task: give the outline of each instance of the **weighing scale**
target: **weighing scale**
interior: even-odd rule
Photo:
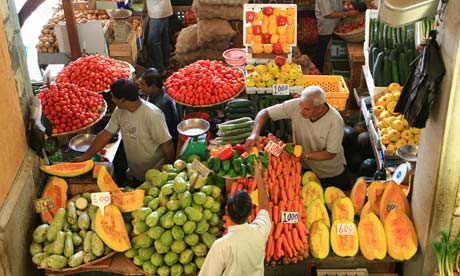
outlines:
[[[183,135],[188,137],[184,143],[181,150],[178,158],[185,161],[194,155],[200,156],[200,160],[204,160],[207,156],[207,152],[206,148],[207,144],[207,133],[210,126],[209,122],[203,119],[194,118],[185,120],[178,124],[177,128],[179,133]]]
[[[392,179],[395,182],[400,185],[407,197],[408,193],[409,194],[412,182],[413,182],[413,177],[415,173],[415,169],[417,157],[418,147],[417,145],[407,145],[401,147],[397,149],[396,154],[398,156],[406,162],[403,163],[398,166],[393,174]]]
[[[127,23],[126,19],[130,17],[132,15],[132,11],[127,9],[113,9],[115,10],[110,10],[108,11],[108,15],[115,21],[114,28],[114,33],[115,41],[118,41],[123,42],[127,40],[130,34],[132,27]]]

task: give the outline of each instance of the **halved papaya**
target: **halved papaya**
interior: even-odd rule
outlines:
[[[308,235],[309,241],[310,251],[313,257],[320,259],[323,259],[327,257],[329,253],[330,244],[329,239],[329,228],[326,224],[319,220],[317,220],[311,225],[310,230]]]
[[[381,199],[380,208],[380,218],[383,222],[391,210],[396,209],[396,208],[401,210],[408,216],[410,216],[410,210],[409,203],[402,189],[393,181],[389,181],[386,186],[383,195]]]
[[[388,249],[388,254],[393,258],[397,260],[409,260],[416,253],[418,246],[417,237],[415,229],[413,224],[409,217],[400,209],[393,209],[387,216],[384,222],[384,226],[386,237]]]
[[[359,245],[361,252],[366,259],[371,260],[377,259],[382,260],[386,256],[387,250],[387,243],[384,228],[378,217],[374,213],[370,212],[367,216],[361,218],[358,225],[358,229]]]
[[[307,171],[303,174],[302,179],[302,185],[306,185],[307,183],[312,181],[317,183],[320,184],[320,182],[316,175],[311,171]]]
[[[145,195],[145,191],[141,189],[137,189],[135,190],[130,192],[118,193],[113,193],[111,194],[111,198],[112,204],[113,204],[119,208],[121,212],[131,212],[143,206],[144,197]]]
[[[122,192],[118,186],[114,181],[109,172],[108,171],[106,166],[102,166],[99,170],[99,171],[97,179],[97,184],[101,192],[120,193]]]
[[[130,241],[123,218],[119,209],[115,206],[111,204],[104,207],[104,215],[101,214],[101,210],[102,209],[98,208],[95,218],[95,228],[96,232],[106,245],[115,251],[122,252],[128,250],[131,246]]]
[[[359,246],[358,233],[356,226],[353,222],[348,220],[341,219],[333,222],[332,226],[330,230],[330,240],[332,249],[335,254],[341,257],[354,256],[357,254]]]
[[[334,201],[332,205],[331,214],[331,218],[333,222],[336,220],[345,219],[351,221],[353,221],[354,215],[354,210],[353,205],[349,197],[341,197],[334,200]]]
[[[366,199],[366,195],[367,189],[365,179],[361,177],[356,180],[356,181],[351,191],[351,193],[350,198],[353,204],[355,212],[355,214],[360,214],[361,211],[365,203]]]
[[[315,182],[311,181],[307,183],[302,187],[302,196],[304,207],[307,208],[310,203],[314,200],[319,198],[324,205],[323,187],[319,184]]]
[[[381,181],[375,181],[371,183],[371,184],[368,188],[368,198],[370,205],[370,209],[377,215],[381,214],[380,213],[380,206],[381,198],[385,189],[386,183]]]
[[[67,183],[64,179],[59,177],[54,176],[49,179],[42,192],[41,198],[47,198],[51,199],[54,207],[44,211],[40,213],[41,219],[43,223],[51,224],[54,216],[59,208],[66,208],[67,198],[67,193],[68,187]]]
[[[308,206],[306,210],[306,226],[308,230],[315,221],[319,220],[323,222],[329,229],[330,225],[330,221],[328,213],[324,204],[320,199],[314,199]]]
[[[94,164],[93,160],[86,160],[88,161],[70,163],[72,162],[53,164],[55,165],[44,165],[40,166],[40,169],[46,173],[57,176],[64,177],[73,177],[81,175],[89,171],[93,168]]]
[[[360,218],[362,218],[371,213],[373,213],[370,207],[370,203],[368,200],[363,207],[360,213]]]
[[[324,193],[324,196],[326,204],[329,210],[331,210],[333,202],[338,198],[344,197],[346,196],[344,192],[340,189],[336,187],[332,186],[328,187],[327,187]]]

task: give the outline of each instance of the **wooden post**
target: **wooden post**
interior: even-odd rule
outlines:
[[[80,48],[78,35],[76,23],[73,9],[73,5],[71,1],[72,0],[62,0],[63,4],[64,13],[66,22],[66,27],[71,51],[71,55],[74,60],[78,59],[81,55],[81,51]]]

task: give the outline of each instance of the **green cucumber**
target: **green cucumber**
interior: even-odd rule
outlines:
[[[240,123],[227,124],[223,125],[222,124],[218,125],[219,130],[224,131],[249,127],[252,127],[254,122],[251,120],[252,121],[248,121]]]
[[[379,48],[375,47],[376,48],[373,48],[372,54],[373,56],[372,61],[372,65],[369,69],[372,74],[372,76],[374,76],[374,72],[373,69],[375,65],[377,58],[378,54],[381,52]]]
[[[383,73],[383,84],[384,86],[388,86],[392,81],[392,67],[390,59],[388,55],[386,55],[384,56]]]
[[[404,52],[400,52],[399,55],[399,78],[401,85],[404,85],[408,77],[410,68],[408,63],[407,56]]]
[[[243,122],[254,121],[249,117],[244,117],[242,118],[236,119],[227,121],[220,124],[217,126],[229,125],[234,124],[245,123]]]
[[[252,127],[248,127],[246,128],[242,128],[230,130],[225,131],[219,130],[217,133],[217,135],[222,137],[225,136],[230,136],[237,135],[250,131],[252,131]]]
[[[377,56],[373,69],[373,74],[374,82],[375,86],[384,86],[383,81],[383,71],[384,59],[385,55],[384,52],[380,52]]]
[[[233,99],[226,103],[226,107],[248,107],[253,106],[253,103],[247,99],[243,99],[237,98],[238,99]]]

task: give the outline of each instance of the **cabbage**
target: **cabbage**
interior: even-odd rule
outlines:
[[[148,236],[155,240],[161,239],[160,238],[162,234],[165,230],[160,226],[156,226],[151,228],[147,231]]]
[[[178,262],[178,254],[172,251],[170,251],[166,253],[164,257],[164,263],[169,266],[171,266],[176,263]]]
[[[195,244],[197,245],[192,246],[192,250],[197,257],[202,257],[206,255],[207,251],[207,246],[203,243],[199,242],[201,243]]]
[[[170,271],[171,276],[180,276],[182,275],[184,270],[183,269],[182,265],[180,264],[173,264],[175,265],[171,266]]]
[[[179,262],[184,265],[190,263],[192,260],[194,255],[192,250],[190,249],[186,249],[180,253]]]
[[[171,246],[171,250],[174,252],[179,254],[179,253],[183,252],[186,248],[187,247],[186,243],[182,240],[175,240],[172,244]]]
[[[164,266],[160,266],[157,270],[157,274],[160,276],[168,276],[170,271],[169,266],[162,265]]]
[[[189,275],[189,274],[193,274],[195,273],[197,268],[195,264],[196,263],[189,263],[184,265],[184,274]]]
[[[164,258],[163,255],[157,252],[156,252],[151,256],[150,261],[153,265],[158,266],[156,267],[163,265],[164,262],[163,259]]]

